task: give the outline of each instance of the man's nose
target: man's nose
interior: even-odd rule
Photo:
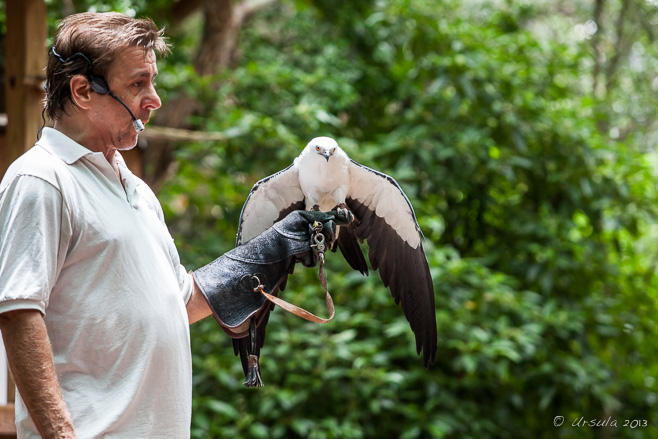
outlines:
[[[156,110],[161,107],[161,101],[157,92],[154,85],[151,84],[147,95],[142,102],[142,108],[146,110],[151,111]]]

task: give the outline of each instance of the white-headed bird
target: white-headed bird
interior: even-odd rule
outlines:
[[[368,275],[368,267],[359,243],[368,242],[370,264],[374,270],[378,270],[385,286],[389,287],[396,304],[400,305],[415,335],[417,354],[422,353],[424,366],[428,367],[434,362],[437,348],[437,333],[433,284],[423,245],[423,236],[411,203],[395,179],[383,173],[361,165],[350,159],[333,138],[326,137],[313,138],[289,167],[261,180],[254,185],[242,209],[236,242],[238,246],[258,235],[291,212],[299,209],[326,211],[340,209],[354,219],[350,224],[339,227],[336,243],[350,266],[364,275]],[[236,352],[240,351],[239,340],[234,340]],[[264,327],[259,329],[262,333],[260,339],[264,340]]]

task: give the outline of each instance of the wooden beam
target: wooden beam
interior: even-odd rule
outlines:
[[[4,146],[0,152],[0,174],[4,174],[9,164],[35,143],[37,131],[41,125],[42,100],[44,93],[42,84],[45,79],[44,69],[47,59],[46,41],[47,37],[46,8],[44,0],[5,1],[7,22],[6,49],[6,103],[8,123]]]
[[[0,439],[7,437],[9,438],[13,437],[14,439],[16,436],[16,429],[14,421],[14,404],[12,403],[4,406],[0,406]]]

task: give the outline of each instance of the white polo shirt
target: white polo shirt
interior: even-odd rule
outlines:
[[[117,438],[190,438],[192,373],[188,322],[185,305],[191,295],[193,281],[181,265],[173,240],[166,227],[159,202],[148,186],[129,171],[120,155],[116,154],[123,185],[103,155],[86,149],[57,130],[45,128],[41,139],[9,168],[0,185],[0,313],[20,309],[34,309],[43,313],[52,347],[55,366],[65,400],[72,415],[78,439]],[[40,438],[18,394],[15,417],[20,438]]]

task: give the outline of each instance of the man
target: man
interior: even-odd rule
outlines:
[[[71,438],[76,437],[186,437],[191,409],[191,366],[187,325],[211,313],[179,262],[177,252],[162,219],[161,209],[153,193],[127,169],[118,151],[134,148],[138,135],[125,108],[116,100],[92,90],[85,60],[79,57],[64,63],[51,53],[47,70],[47,110],[54,128],[45,128],[40,142],[11,167],[0,186],[2,227],[0,261],[1,328],[17,388],[16,415],[19,437]],[[77,14],[62,21],[54,40],[54,52],[65,58],[80,52],[94,62],[93,74],[107,79],[107,86],[145,123],[161,103],[153,84],[157,73],[156,54],[168,51],[161,33],[150,20],[132,20],[121,14]],[[149,417],[158,415],[157,426],[149,422]]]
[[[234,291],[240,280],[233,275],[242,266],[244,273],[271,272],[271,278],[281,279],[297,260],[310,264],[307,243],[279,257],[280,250],[293,234],[307,238],[310,218],[292,213],[264,242],[257,238],[240,248],[249,258],[223,256],[192,275],[185,272],[163,218],[161,207],[152,191],[128,170],[119,152],[136,146],[138,132],[161,103],[153,84],[157,74],[156,55],[169,51],[161,33],[151,20],[137,20],[118,13],[86,13],[69,16],[60,23],[48,61],[46,109],[54,127],[44,129],[41,139],[9,168],[0,185],[0,326],[17,389],[16,421],[19,438],[189,438],[192,376],[188,325],[211,314],[207,297]],[[279,264],[272,264],[258,255],[268,247]],[[236,296],[222,304],[230,308]],[[254,261],[268,267],[258,269]]]

